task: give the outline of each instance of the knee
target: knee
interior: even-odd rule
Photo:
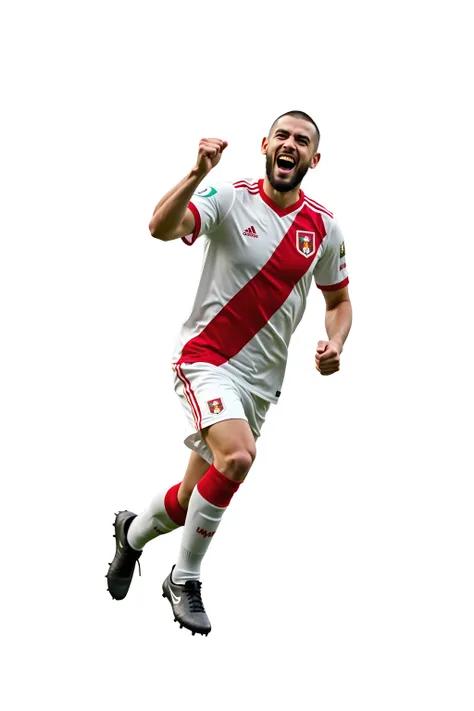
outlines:
[[[256,451],[243,448],[245,449],[236,450],[219,458],[220,462],[216,462],[216,467],[222,474],[235,481],[243,481],[250,469],[256,457]]]

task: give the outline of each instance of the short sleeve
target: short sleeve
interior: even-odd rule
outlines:
[[[195,229],[193,233],[182,238],[185,243],[190,246],[194,243],[199,236],[203,234],[209,235],[213,233],[223,221],[229,212],[233,204],[235,197],[235,189],[232,183],[222,183],[215,186],[209,186],[198,190],[193,196],[188,208],[192,211],[195,218]]]
[[[317,287],[324,291],[335,291],[344,288],[349,282],[346,263],[345,241],[339,226],[335,220],[332,220],[330,229],[324,244],[323,252],[314,269],[314,276]]]

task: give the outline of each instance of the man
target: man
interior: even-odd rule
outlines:
[[[319,130],[309,115],[294,110],[279,117],[262,143],[262,152],[266,157],[266,176],[257,182],[244,180],[201,188],[201,182],[219,162],[228,142],[216,138],[200,140],[197,162],[188,175],[157,204],[149,226],[152,236],[166,242],[181,238],[189,246],[204,234],[204,268],[191,315],[182,328],[174,356],[175,388],[187,415],[191,430],[184,443],[193,451],[183,481],[164,492],[160,492],[139,517],[129,511],[118,512],[115,522],[116,554],[107,574],[108,589],[114,599],[123,599],[127,594],[137,562],[147,542],[183,525],[181,546],[176,563],[163,584],[163,596],[169,600],[176,621],[193,632],[207,635],[212,629],[201,598],[200,565],[226,509],[254,462],[257,441],[270,404],[278,401],[282,387],[290,339],[303,314],[312,278],[325,296],[327,340],[318,342],[315,358],[316,369],[324,376],[339,371],[340,355],[351,326],[352,311],[348,293],[344,241],[331,212],[303,194],[300,185],[308,169],[314,169],[319,161]]]

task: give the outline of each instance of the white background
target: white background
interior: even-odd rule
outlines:
[[[96,2],[6,2],[0,18],[2,77],[1,225],[2,587],[3,707],[9,711],[37,708],[56,710],[135,708],[170,709],[317,709],[321,711],[472,711],[474,703],[473,525],[471,327],[472,197],[471,33],[463,3],[350,3]],[[149,237],[148,223],[155,202],[191,168],[201,135],[225,137],[230,144],[212,180],[262,176],[261,142],[275,116],[293,108],[309,112],[320,126],[322,160],[304,183],[305,192],[335,212],[345,235],[355,320],[339,374],[324,380],[313,370],[316,341],[325,337],[323,299],[316,289],[293,343],[283,394],[265,426],[255,467],[233,502],[203,564],[204,600],[214,628],[209,638],[194,637],[176,626],[159,589],[177,555],[179,532],[152,543],[142,556],[142,570],[125,602],[113,602],[106,591],[105,571],[113,555],[112,520],[119,507],[140,511],[157,489],[180,480],[188,457],[182,441],[186,420],[174,395],[169,365],[175,336],[192,303],[201,257],[201,245],[163,244]]]

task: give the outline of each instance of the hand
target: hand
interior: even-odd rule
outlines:
[[[201,179],[206,176],[219,162],[224,151],[228,144],[227,142],[216,138],[202,138],[199,144],[198,156],[195,169]]]
[[[343,347],[337,342],[329,341],[319,341],[315,357],[315,361],[316,369],[323,375],[330,375],[338,371],[340,367],[340,355]]]

